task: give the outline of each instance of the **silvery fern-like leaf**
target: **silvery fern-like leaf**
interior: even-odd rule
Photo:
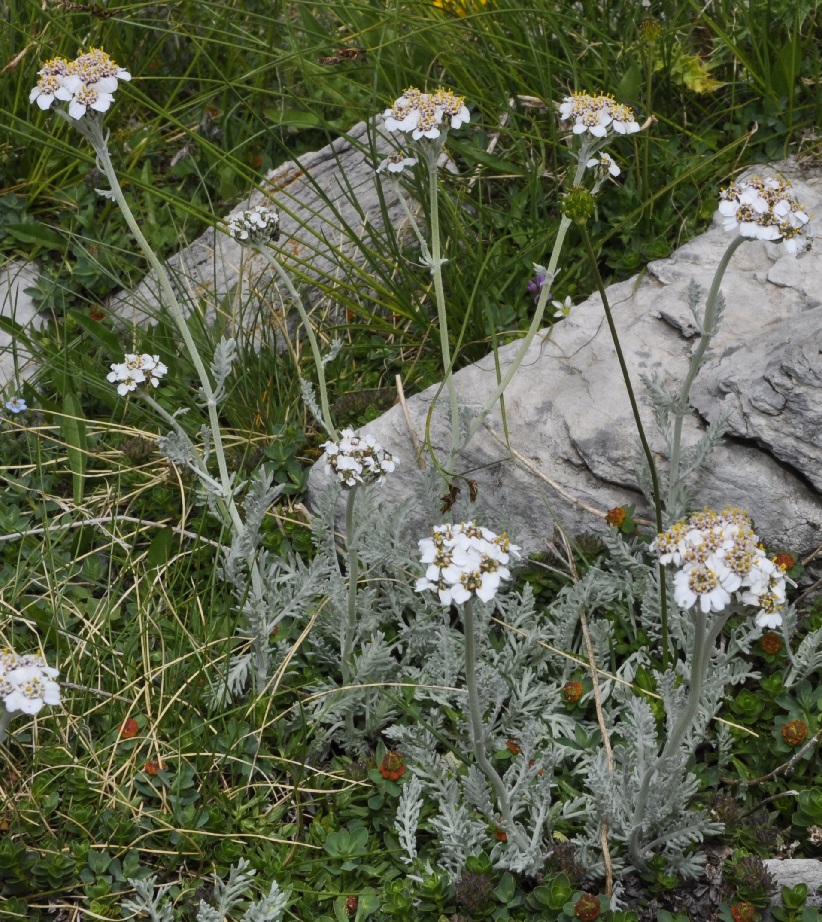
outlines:
[[[280,890],[279,886],[276,881],[271,884],[268,894],[260,900],[250,905],[243,914],[241,922],[280,922],[288,903],[289,894]]]
[[[166,894],[171,885],[156,887],[156,875],[144,880],[128,878],[128,882],[135,889],[135,899],[125,899],[121,900],[121,906],[125,911],[138,915],[146,915],[151,922],[173,922],[174,914],[171,901],[166,898]]]
[[[728,430],[728,423],[731,413],[730,409],[723,409],[709,425],[697,444],[684,454],[680,477],[684,480],[695,473],[704,466],[709,456]]]
[[[161,436],[156,443],[161,454],[174,464],[183,467],[196,469],[197,458],[194,447],[188,436],[181,432],[171,431],[165,436]]]
[[[237,344],[233,338],[223,336],[216,345],[214,355],[210,368],[215,381],[212,400],[216,406],[225,396],[225,383],[231,372],[236,353]]]
[[[232,654],[227,672],[209,687],[206,697],[212,708],[223,707],[242,696],[247,686],[252,662],[252,653]]]
[[[404,785],[398,804],[394,826],[400,844],[404,852],[400,859],[407,864],[412,864],[417,857],[416,834],[423,803],[423,797],[422,786],[419,779],[416,775],[412,775],[408,782]]]
[[[805,636],[793,656],[793,661],[785,681],[785,686],[789,688],[802,679],[822,668],[822,627]]]
[[[334,439],[334,433],[328,430],[324,419],[323,414],[316,397],[313,384],[305,378],[301,378],[300,382],[303,401],[306,407],[319,425],[326,433],[330,439]]]
[[[235,866],[230,867],[228,879],[224,881],[218,878],[215,881],[214,899],[216,900],[216,908],[212,908],[201,902],[198,917],[198,922],[223,922],[229,914],[245,896],[252,883],[256,873],[253,869],[249,870],[249,863],[246,859],[240,858]]]
[[[495,810],[491,800],[490,791],[486,778],[475,765],[471,765],[466,776],[463,781],[462,788],[466,800],[476,809],[485,816],[488,821],[493,821],[495,816]]]
[[[321,357],[321,365],[325,366],[334,360],[339,354],[342,348],[343,343],[341,339],[338,338],[333,341],[329,350],[325,355]]]

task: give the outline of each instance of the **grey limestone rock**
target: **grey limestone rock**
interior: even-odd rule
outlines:
[[[763,862],[769,871],[773,874],[777,881],[777,887],[772,898],[772,903],[778,906],[782,904],[780,894],[782,886],[793,887],[799,884],[807,884],[808,890],[807,907],[822,908],[822,862],[818,859],[767,859]]]
[[[18,324],[22,327],[35,329],[40,326],[41,321],[32,297],[26,293],[26,289],[35,285],[39,275],[36,264],[13,259],[0,270],[0,315]],[[35,368],[30,354],[20,339],[0,329],[0,389],[11,383],[26,379]]]
[[[375,179],[375,167],[392,148],[390,141],[379,131],[377,122],[362,122],[319,151],[310,152],[271,171],[263,183],[223,220],[256,205],[276,206],[280,213],[281,240],[274,247],[279,258],[299,283],[300,278],[309,283],[308,300],[315,304],[321,296],[316,286],[319,281],[328,285],[351,282],[351,262],[361,264],[364,260],[352,237],[367,246],[373,244],[388,224],[396,226],[404,223],[404,215],[393,183],[381,183]],[[222,303],[235,292],[242,275],[244,291],[249,300],[244,309],[246,317],[253,316],[260,306],[267,318],[285,306],[273,271],[263,257],[245,248],[221,231],[211,228],[166,262],[178,297],[186,311],[203,304],[206,318],[211,321]],[[123,323],[141,325],[154,320],[161,301],[155,276],[150,272],[135,289],[118,293],[110,301],[108,309]]]
[[[729,504],[749,510],[759,534],[769,545],[808,552],[822,544],[821,452],[822,432],[822,253],[814,251],[800,259],[781,254],[778,246],[749,240],[734,255],[722,286],[727,305],[722,325],[713,343],[710,364],[692,392],[693,417],[685,423],[686,444],[693,444],[722,409],[731,409],[731,430],[691,485],[696,505],[721,509]],[[518,525],[518,538],[532,550],[540,550],[558,522],[573,535],[604,528],[603,513],[617,505],[636,504],[638,517],[653,518],[635,483],[640,444],[598,294],[573,308],[569,316],[537,336],[504,397],[509,440],[506,446],[500,410],[493,411],[462,457],[461,470],[477,481],[486,526],[506,520]],[[696,335],[688,304],[688,290],[692,279],[707,291],[731,237],[718,224],[634,278],[610,287],[608,295],[637,394],[644,393],[639,375],[655,375],[671,386],[683,380]],[[408,421],[399,405],[364,428],[403,461],[382,487],[386,504],[420,493],[422,480],[407,422],[423,444],[428,410],[437,390],[436,386],[407,400]],[[494,359],[490,356],[457,373],[455,381],[462,405],[479,407],[496,385]],[[780,165],[807,211],[822,212],[822,172],[804,172],[789,162]],[[441,461],[447,458],[448,430],[442,397],[431,421],[430,439]],[[641,416],[660,465],[665,470],[664,444],[655,429],[650,404],[640,396]],[[462,496],[452,512],[456,519],[476,516],[463,482]],[[520,345],[514,342],[498,352],[503,374]],[[317,491],[323,482],[322,466],[314,467],[310,486]],[[419,520],[420,531],[436,523]]]

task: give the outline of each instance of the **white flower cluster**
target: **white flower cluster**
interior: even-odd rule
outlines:
[[[161,379],[166,373],[168,369],[159,359],[159,355],[141,354],[126,354],[122,363],[111,363],[111,371],[107,376],[107,380],[113,383],[117,381],[117,392],[122,396],[137,389],[138,385],[149,384],[155,388],[159,385]]]
[[[231,218],[226,227],[226,233],[236,240],[242,243],[264,243],[270,241],[276,242],[280,235],[280,222],[279,213],[274,209],[259,205],[257,205]]]
[[[724,230],[729,231],[737,230],[744,237],[777,242],[784,241],[787,252],[792,253],[809,248],[808,225],[810,217],[796,200],[789,181],[783,178],[753,177],[745,182],[733,183],[721,191],[719,209],[724,221]]]
[[[418,158],[407,156],[402,151],[394,151],[385,158],[376,169],[377,174],[386,171],[392,174],[399,174],[407,167],[415,166],[418,162]]]
[[[393,472],[400,459],[391,455],[371,435],[357,436],[351,428],[343,430],[339,442],[329,441],[320,446],[325,450],[326,463],[325,472],[328,476],[333,472],[344,487],[352,487],[359,483],[372,483],[381,481],[386,473]]]
[[[572,130],[574,134],[588,133],[595,138],[605,138],[610,131],[619,134],[628,134],[638,132],[640,128],[631,107],[616,102],[613,98],[604,95],[592,96],[586,93],[576,93],[568,97],[565,97],[559,107],[559,117],[561,121],[573,119],[574,123]]]
[[[403,95],[397,99],[392,108],[384,111],[385,127],[388,131],[400,131],[411,134],[412,140],[440,138],[441,129],[456,129],[470,120],[470,114],[464,103],[464,97],[457,96],[451,91],[440,88],[433,94],[424,93],[413,87],[404,91]]]
[[[101,49],[94,48],[70,62],[66,58],[57,57],[45,62],[39,72],[39,80],[30,93],[30,103],[36,103],[43,110],[49,109],[56,99],[67,104],[68,114],[75,120],[81,119],[89,109],[103,113],[111,106],[120,80],[128,81],[132,78],[127,71],[116,64],[108,54]]]
[[[433,538],[419,540],[421,562],[428,565],[425,576],[416,581],[416,591],[431,590],[437,592],[442,605],[465,602],[474,594],[485,603],[495,596],[501,580],[511,578],[507,565],[511,556],[519,557],[520,547],[511,544],[505,533],[498,536],[489,530],[470,522],[457,525],[446,524],[434,527]]]
[[[616,177],[620,175],[621,171],[620,167],[608,153],[603,151],[590,159],[586,162],[586,167],[595,170],[600,178],[604,179],[609,176]]]
[[[722,513],[706,510],[676,524],[666,532],[659,534],[650,547],[662,564],[672,564],[680,568],[674,577],[675,601],[685,611],[698,603],[704,613],[722,611],[733,601],[757,608],[756,624],[764,628],[776,628],[782,624],[781,608],[785,605],[787,577],[782,567],[764,554],[746,513],[730,508]]]
[[[9,648],[0,649],[0,700],[8,713],[21,712],[27,714],[37,714],[45,704],[52,705],[60,704],[60,686],[54,680],[59,674],[58,670],[48,666],[44,658],[38,654],[19,655]]]

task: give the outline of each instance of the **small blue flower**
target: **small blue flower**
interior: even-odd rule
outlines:
[[[13,396],[6,402],[5,407],[7,410],[16,415],[28,409],[28,407],[24,399],[18,396]]]

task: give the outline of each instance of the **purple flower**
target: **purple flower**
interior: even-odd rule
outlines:
[[[537,303],[539,299],[547,277],[546,273],[538,273],[527,283],[526,292],[532,296],[535,303]],[[547,296],[548,298],[552,297],[550,291]]]

